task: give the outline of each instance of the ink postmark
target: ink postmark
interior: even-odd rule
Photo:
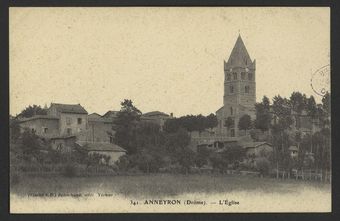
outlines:
[[[314,72],[311,77],[311,86],[314,92],[319,95],[322,96],[324,96],[330,88],[330,65],[325,65]]]

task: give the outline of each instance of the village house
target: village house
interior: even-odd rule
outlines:
[[[262,157],[269,157],[273,152],[273,148],[272,144],[265,142],[244,142],[246,143],[240,142],[239,145],[243,147],[246,151],[246,156],[249,157],[257,158]]]
[[[127,151],[119,146],[115,144],[104,142],[87,142],[77,141],[76,144],[77,145],[87,151],[89,155],[94,154],[98,154],[102,155],[107,156],[109,157],[109,161],[108,163],[109,165],[113,165],[118,161],[121,156],[125,155]]]
[[[23,118],[19,120],[21,131],[28,129],[36,134],[43,140],[48,142],[52,149],[63,152],[70,152],[75,146],[76,142],[86,143],[86,147],[90,147],[102,152],[110,152],[113,157],[112,159],[118,160],[117,155],[121,155],[126,153],[122,149],[113,143],[113,139],[115,132],[113,129],[113,123],[114,119],[112,115],[112,111],[102,117],[99,114],[95,113],[88,115],[88,112],[79,104],[62,104],[52,103],[48,109],[46,115],[38,115],[28,118]]]
[[[50,116],[58,117],[59,121],[59,135],[66,136],[75,135],[79,134],[87,129],[87,118],[88,112],[80,105],[81,104],[71,105],[52,103],[50,107],[47,110],[47,115]]]
[[[295,131],[299,131],[303,134],[311,134],[317,132],[315,131],[320,131],[320,127],[318,125],[319,123],[317,119],[314,119],[310,116],[309,116],[305,110],[301,111],[301,113],[298,113],[292,110],[291,109],[290,115],[292,118],[293,122],[290,128],[291,130]],[[272,118],[271,124],[276,124],[279,120],[280,117],[278,116],[271,110]]]
[[[141,118],[141,121],[154,123],[160,126],[160,129],[163,130],[164,125],[166,121],[167,120],[173,118],[173,114],[171,113],[170,115],[159,111],[151,111],[153,112],[149,112],[142,114]]]

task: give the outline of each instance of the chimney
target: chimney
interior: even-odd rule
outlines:
[[[173,113],[170,113],[170,117],[173,117]]]

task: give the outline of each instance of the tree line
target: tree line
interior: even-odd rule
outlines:
[[[114,142],[127,150],[127,155],[121,157],[118,163],[118,167],[123,170],[129,170],[134,169],[146,172],[156,172],[161,168],[170,165],[183,172],[188,172],[190,167],[196,164],[201,164],[207,160],[203,156],[198,154],[189,147],[190,141],[189,131],[202,131],[208,128],[212,128],[216,126],[217,122],[216,116],[212,114],[207,116],[199,115],[189,115],[178,118],[168,119],[165,123],[163,131],[158,124],[147,122],[141,120],[141,111],[133,105],[133,101],[125,99],[121,104],[121,109],[114,121],[114,127],[115,133]]]
[[[261,140],[265,140],[273,144],[274,148],[274,160],[277,168],[288,171],[292,169],[301,169],[306,168],[318,170],[330,170],[331,141],[330,118],[331,111],[330,94],[326,93],[320,104],[317,104],[313,96],[308,97],[300,92],[293,92],[289,98],[284,98],[278,95],[273,98],[271,103],[269,99],[264,95],[263,100],[255,105],[256,113],[256,119],[252,122],[253,128],[251,134],[254,140],[260,140],[258,134],[268,134]],[[298,158],[291,158],[289,147],[296,146],[298,150]],[[303,127],[307,127],[307,131],[302,131]],[[307,126],[301,124],[307,123]]]

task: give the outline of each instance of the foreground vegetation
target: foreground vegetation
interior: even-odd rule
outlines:
[[[97,193],[97,191],[101,193],[111,193],[135,197],[139,196],[160,197],[174,196],[184,194],[196,193],[205,194],[229,193],[237,191],[245,191],[263,193],[293,194],[298,192],[305,188],[317,189],[319,191],[330,192],[330,184],[315,182],[307,182],[299,180],[279,180],[267,178],[246,177],[229,175],[211,174],[197,175],[193,175],[149,174],[151,175],[119,176],[80,177],[73,178],[61,177],[24,177],[15,185],[11,186],[11,192],[25,197],[28,193]]]

